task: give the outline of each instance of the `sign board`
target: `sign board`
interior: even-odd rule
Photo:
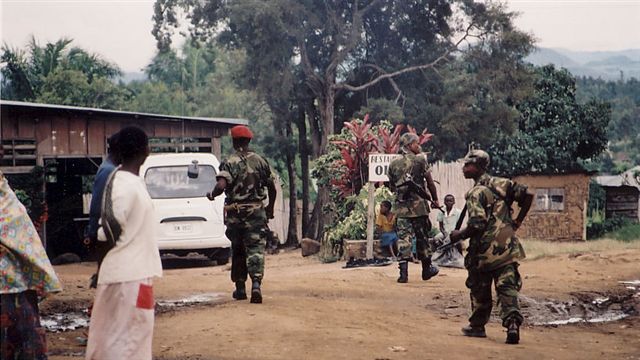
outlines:
[[[403,156],[400,154],[369,154],[369,166],[368,177],[370,182],[384,182],[389,181],[387,174],[389,165],[393,160]]]

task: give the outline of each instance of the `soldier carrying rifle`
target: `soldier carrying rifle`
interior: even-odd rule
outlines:
[[[462,328],[463,335],[473,337],[486,337],[485,326],[490,317],[492,306],[492,295],[491,284],[495,283],[502,323],[507,330],[506,344],[517,344],[520,338],[519,329],[523,319],[519,309],[518,296],[522,283],[517,261],[525,257],[524,251],[515,234],[529,210],[534,196],[527,191],[527,187],[505,178],[493,177],[486,173],[490,160],[489,155],[481,150],[471,150],[464,158],[463,174],[466,178],[475,180],[475,186],[466,193],[466,207],[468,214],[467,226],[461,230],[453,230],[450,235],[451,245],[463,239],[470,238],[468,252],[465,258],[465,266],[468,271],[466,285],[471,291],[472,313],[469,319],[469,326]],[[519,205],[520,210],[516,218],[512,220],[511,207],[514,201]]]
[[[429,167],[424,156],[419,155],[422,149],[419,143],[419,137],[412,133],[404,133],[400,140],[400,144],[402,157],[391,162],[388,173],[391,190],[396,193],[395,211],[397,216],[398,242],[399,255],[398,260],[400,275],[397,280],[400,284],[408,282],[408,262],[412,259],[411,248],[412,239],[415,235],[416,241],[417,255],[422,264],[422,279],[426,281],[438,274],[439,270],[431,263],[431,250],[427,242],[427,238],[431,225],[428,215],[429,211],[428,200],[433,208],[440,208],[436,190]],[[425,189],[425,183],[429,191],[430,196]]]

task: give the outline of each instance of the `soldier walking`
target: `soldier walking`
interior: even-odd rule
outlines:
[[[404,133],[400,140],[400,152],[403,156],[391,162],[388,172],[391,190],[396,194],[395,211],[397,217],[398,243],[399,256],[398,261],[400,275],[396,282],[403,283],[408,283],[408,264],[412,257],[412,239],[415,235],[417,256],[422,265],[422,279],[426,281],[438,274],[439,270],[431,263],[431,250],[427,243],[428,234],[431,229],[431,223],[428,217],[429,209],[428,203],[429,197],[432,202],[432,207],[436,208],[440,207],[434,182],[428,165],[424,156],[419,155],[422,149],[419,143],[419,137],[412,133]],[[425,183],[430,195],[425,191]]]
[[[520,341],[519,328],[523,321],[518,302],[518,293],[522,285],[521,277],[518,271],[518,260],[525,258],[524,250],[515,234],[529,210],[534,196],[527,191],[527,187],[505,178],[493,177],[486,173],[490,160],[489,155],[481,150],[472,150],[464,157],[463,177],[475,180],[475,186],[465,194],[468,215],[467,226],[461,230],[453,230],[450,236],[452,242],[462,239],[470,238],[470,242],[465,260],[465,266],[468,271],[466,285],[470,290],[472,313],[469,319],[469,325],[462,329],[463,335],[473,337],[486,337],[484,325],[489,321],[492,307],[492,295],[491,284],[495,283],[502,323],[507,330],[506,344],[516,344]],[[520,210],[516,218],[512,219],[512,205],[514,201],[519,205]]]
[[[249,149],[249,144],[253,136],[249,128],[240,124],[230,129],[235,152],[220,164],[220,172],[216,175],[217,182],[212,192],[206,195],[212,201],[224,191],[226,196],[225,205],[226,216],[225,220],[226,234],[232,243],[232,258],[231,279],[235,284],[236,289],[233,293],[233,298],[237,300],[247,299],[245,283],[248,275],[252,279],[251,303],[262,303],[261,284],[264,273],[264,254],[268,231],[267,220],[273,218],[276,190],[268,162],[261,156]],[[268,195],[269,200],[266,209],[263,202]]]

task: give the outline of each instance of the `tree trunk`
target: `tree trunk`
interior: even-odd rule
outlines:
[[[295,159],[295,148],[288,146],[286,152],[286,161],[289,183],[289,219],[286,243],[287,246],[297,246],[299,242],[298,240],[297,227],[297,205]],[[292,118],[288,117],[285,125],[286,133],[286,138],[291,142],[293,133],[291,124]]]
[[[309,152],[307,138],[307,133],[305,113],[304,109],[300,109],[296,123],[298,128],[298,132],[299,152],[301,163],[302,195],[302,236],[309,225],[309,169]]]

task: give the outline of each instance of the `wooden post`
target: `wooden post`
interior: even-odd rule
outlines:
[[[367,259],[373,259],[373,239],[374,233],[375,211],[375,188],[373,182],[368,182],[368,202],[367,225],[367,244],[366,255]]]

